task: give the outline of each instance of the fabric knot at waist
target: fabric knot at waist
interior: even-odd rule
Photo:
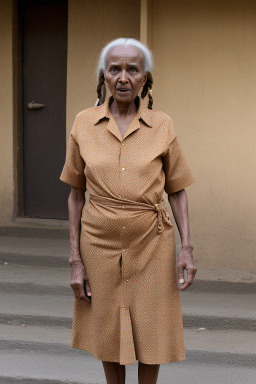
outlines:
[[[164,200],[159,203],[153,205],[145,203],[118,198],[112,198],[94,195],[90,194],[89,200],[93,201],[101,205],[116,208],[139,211],[143,211],[143,210],[147,211],[152,210],[157,213],[157,232],[159,233],[163,232],[164,228],[164,222],[169,225],[172,226],[169,215],[166,208]]]

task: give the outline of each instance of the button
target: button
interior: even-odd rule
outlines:
[[[124,146],[124,143],[121,144]]]
[[[124,248],[123,252],[127,251],[125,250]]]
[[[130,281],[128,280],[127,278],[126,282]]]
[[[123,167],[122,170],[123,171],[126,169]]]
[[[125,229],[125,226],[122,226],[122,229]]]

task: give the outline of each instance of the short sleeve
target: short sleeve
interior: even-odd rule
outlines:
[[[66,152],[66,157],[64,165],[59,179],[64,182],[69,184],[75,187],[86,190],[86,180],[84,171],[85,167],[85,163],[80,153],[79,145],[77,141],[76,135],[77,125],[77,117],[76,117],[70,133],[69,139]]]
[[[167,152],[162,158],[163,164],[163,169],[165,173],[165,184],[164,189],[167,194],[174,193],[186,188],[190,185],[195,182],[195,178],[193,176],[190,168],[188,165],[184,155],[178,138],[173,127],[172,120],[170,126],[170,135],[171,141],[169,144]]]

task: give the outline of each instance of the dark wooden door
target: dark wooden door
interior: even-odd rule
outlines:
[[[67,1],[26,1],[21,2],[23,41],[23,160],[24,215],[31,217],[64,219],[68,218],[67,200],[70,187],[61,182],[59,178],[65,160],[66,142],[66,84],[67,62]]]

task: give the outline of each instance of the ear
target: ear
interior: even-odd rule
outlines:
[[[145,84],[146,84],[147,80],[147,73],[145,73],[144,78],[142,85],[143,88]]]
[[[104,74],[105,85],[109,90],[109,86],[108,81],[106,77],[106,71],[105,69]]]

